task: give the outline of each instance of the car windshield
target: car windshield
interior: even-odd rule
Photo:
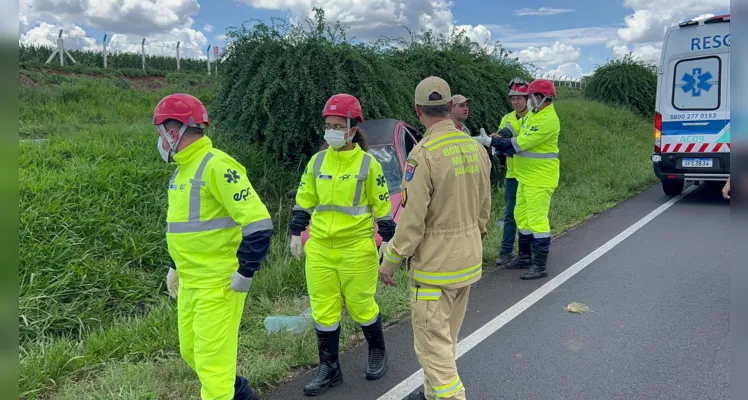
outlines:
[[[374,156],[378,160],[382,167],[388,185],[389,193],[398,193],[401,189],[401,182],[402,176],[399,162],[394,145],[386,145],[384,146],[374,146],[368,149],[368,153]]]

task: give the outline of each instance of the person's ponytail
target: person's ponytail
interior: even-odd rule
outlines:
[[[364,152],[368,152],[368,138],[366,134],[362,131],[360,127],[359,127],[356,132],[352,140],[352,143],[358,144],[358,145]]]

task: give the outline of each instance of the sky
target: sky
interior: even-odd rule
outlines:
[[[351,27],[351,34],[359,40],[368,40],[386,36],[406,35],[403,25],[414,31],[425,29],[447,34],[455,29],[463,30],[469,38],[481,44],[497,40],[522,61],[534,63],[537,73],[549,73],[574,78],[589,74],[608,60],[630,53],[646,61],[659,61],[663,36],[669,26],[685,20],[729,13],[730,0],[527,0],[523,1],[485,0],[160,0],[20,0],[18,34],[20,43],[54,45],[59,30],[63,28],[66,48],[101,50],[104,34],[108,35],[107,44],[110,51],[141,51],[141,40],[146,37],[146,53],[173,55],[178,40],[182,57],[206,57],[208,45],[224,47],[226,28],[252,20],[268,21],[275,16],[294,21],[312,14],[312,7],[323,7],[328,19],[341,21]]]

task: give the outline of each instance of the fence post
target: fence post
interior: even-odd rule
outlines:
[[[144,72],[146,70],[145,59],[145,50],[144,46],[146,39],[147,38],[143,38],[142,41],[141,45],[142,55],[142,68]]]
[[[107,68],[107,44],[106,42],[107,38],[107,34],[105,34],[103,40],[103,62],[104,68]]]
[[[64,30],[60,29],[57,40],[57,48],[50,56],[45,63],[46,64],[50,62],[55,56],[55,55],[59,54],[59,61],[61,66],[64,66],[64,56],[67,55],[74,65],[76,62],[72,56],[64,47],[64,41],[62,37],[63,31]]]
[[[180,71],[180,52],[179,47],[181,42],[179,41],[177,42],[176,51],[176,59],[177,71]]]
[[[210,45],[209,44],[206,51],[207,53],[207,67],[208,75],[212,74],[211,73],[210,58],[210,50],[212,46]]]

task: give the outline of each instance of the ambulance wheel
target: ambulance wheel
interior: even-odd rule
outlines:
[[[681,194],[683,190],[684,186],[684,180],[677,180],[670,179],[666,180],[662,180],[662,187],[665,194],[672,197]]]

